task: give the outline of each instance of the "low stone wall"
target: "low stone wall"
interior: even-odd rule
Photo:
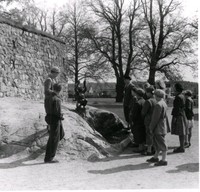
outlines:
[[[66,65],[65,60],[65,44],[60,40],[56,38],[51,35],[20,25],[12,21],[0,18],[0,97],[11,96],[17,96],[25,98],[36,99],[40,99],[44,97],[44,91],[43,84],[46,77],[47,77],[51,67],[56,66],[60,67],[62,72],[58,80],[60,82],[63,84],[63,96],[65,101],[68,96],[68,82],[62,66]]]

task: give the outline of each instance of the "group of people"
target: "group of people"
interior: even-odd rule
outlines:
[[[148,156],[153,155],[149,160],[148,158],[146,162],[155,163],[155,166],[163,166],[167,165],[167,151],[168,149],[165,138],[166,134],[171,131],[171,134],[179,136],[180,147],[174,149],[173,153],[184,153],[186,148],[191,146],[191,141],[193,122],[193,106],[192,93],[189,89],[183,92],[184,89],[180,83],[176,83],[174,87],[175,91],[175,98],[173,103],[171,127],[169,121],[167,114],[167,108],[165,90],[165,85],[164,81],[157,81],[154,86],[147,83],[144,84],[143,88],[139,88],[132,84],[130,76],[124,76],[125,85],[123,106],[125,119],[133,135],[134,143],[137,147],[134,151]],[[158,157],[160,152],[162,152],[162,158],[160,161]]]
[[[189,89],[183,93],[183,86],[179,83],[175,83],[175,93],[176,95],[173,103],[171,129],[167,114],[167,108],[165,90],[165,83],[161,81],[156,82],[155,86],[145,83],[143,89],[137,87],[131,83],[131,78],[128,76],[124,76],[125,87],[124,94],[124,99],[123,103],[125,119],[127,122],[129,128],[133,134],[134,142],[137,146],[136,150],[133,152],[139,152],[145,155],[154,155],[146,161],[155,163],[155,166],[162,166],[167,165],[167,145],[165,139],[166,134],[171,131],[171,134],[177,135],[179,136],[180,146],[172,151],[175,153],[184,153],[186,148],[191,146],[191,141],[193,122],[193,106],[192,93]],[[59,161],[54,159],[59,141],[64,138],[65,133],[62,124],[62,120],[64,120],[63,114],[61,108],[61,99],[60,94],[62,87],[60,83],[56,83],[55,79],[59,76],[60,70],[56,67],[52,67],[50,73],[44,83],[44,96],[45,94],[44,105],[46,114],[45,119],[49,134],[44,161],[46,163],[54,163]],[[84,91],[77,84],[75,90],[80,92]],[[162,158],[160,162],[158,157],[160,152],[162,152]],[[84,105],[88,102],[85,99]]]

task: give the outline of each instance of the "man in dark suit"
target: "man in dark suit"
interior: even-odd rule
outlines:
[[[59,161],[53,160],[53,159],[55,156],[59,141],[64,137],[64,132],[62,124],[62,120],[64,119],[61,110],[61,99],[59,96],[59,94],[62,88],[61,85],[56,83],[56,84],[53,85],[53,91],[51,95],[45,104],[46,115],[45,120],[50,127],[49,137],[46,148],[46,152],[44,162],[47,163],[54,163]]]
[[[129,126],[129,119],[130,109],[132,97],[131,92],[131,90],[133,86],[131,83],[131,78],[128,76],[124,76],[125,87],[124,91],[124,95],[123,106],[125,119],[128,124],[128,128]]]

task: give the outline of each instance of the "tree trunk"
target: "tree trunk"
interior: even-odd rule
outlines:
[[[116,102],[122,102],[123,100],[123,98],[124,94],[123,96],[124,90],[124,86],[125,86],[123,77],[119,77],[118,79],[117,77],[116,90]]]
[[[155,83],[155,78],[156,70],[151,68],[150,69],[148,82],[152,85],[156,84]]]

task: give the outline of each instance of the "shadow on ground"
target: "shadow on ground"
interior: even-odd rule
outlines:
[[[148,163],[143,163],[134,165],[131,164],[127,165],[113,168],[102,170],[89,170],[88,173],[97,174],[111,174],[120,172],[129,171],[140,170],[145,169],[149,169],[154,168],[154,166],[150,166],[150,164]]]
[[[40,149],[38,150],[29,156],[22,159],[17,160],[9,163],[0,163],[0,169],[7,169],[14,168],[22,166],[30,166],[35,165],[44,164],[43,162],[30,164],[24,164],[24,162],[36,159],[38,157],[45,151],[41,149]]]
[[[199,163],[186,163],[188,164],[183,164],[178,166],[177,165],[175,170],[170,170],[166,172],[168,173],[178,173],[183,171],[192,172],[199,172]]]

